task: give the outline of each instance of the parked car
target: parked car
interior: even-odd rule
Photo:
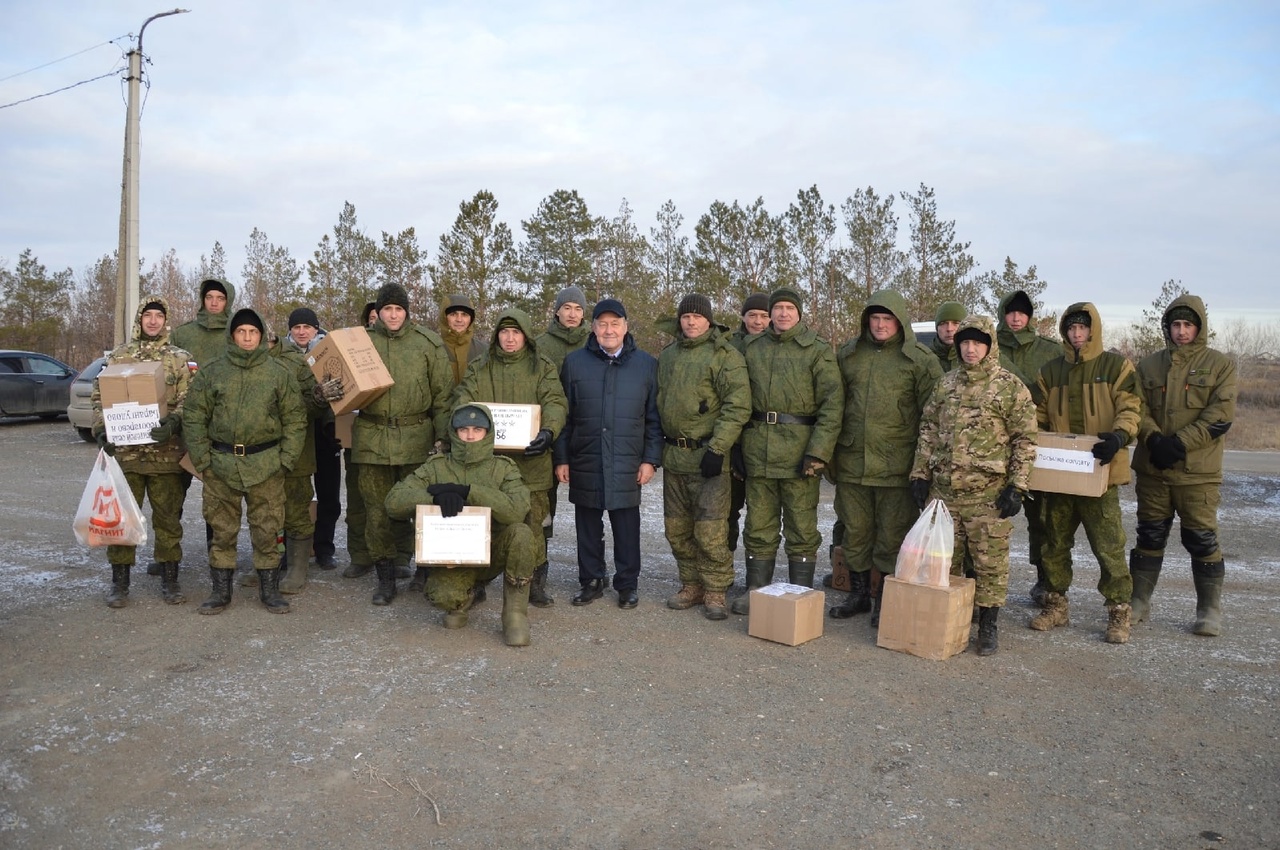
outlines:
[[[72,384],[70,394],[70,403],[66,411],[69,420],[81,438],[88,442],[96,442],[92,432],[93,414],[91,399],[94,385],[94,381],[106,364],[106,357],[99,357],[81,371]]]
[[[76,370],[48,355],[26,351],[2,350],[0,354],[0,416],[37,416],[53,419],[66,414],[70,396],[70,387],[77,374]]]
[[[926,322],[912,322],[912,329],[917,341],[926,346],[930,346],[936,337],[936,327],[934,322],[930,321]]]

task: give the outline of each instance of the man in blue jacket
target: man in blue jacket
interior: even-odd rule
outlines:
[[[592,335],[585,347],[568,355],[561,368],[561,379],[568,402],[568,420],[553,449],[557,482],[569,485],[569,499],[575,506],[580,591],[571,600],[576,607],[589,604],[603,595],[607,573],[604,556],[603,512],[608,511],[614,542],[615,575],[613,581],[620,608],[634,608],[638,603],[637,589],[640,570],[640,489],[652,479],[662,457],[663,437],[657,409],[657,360],[637,347],[628,329],[626,309],[620,301],[611,298],[600,301],[593,310]]]

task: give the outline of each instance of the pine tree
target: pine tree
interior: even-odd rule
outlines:
[[[591,302],[598,301],[603,294],[595,282],[593,264],[598,228],[596,219],[591,216],[586,203],[576,190],[557,190],[542,201],[532,218],[520,222],[527,238],[520,247],[515,272],[515,279],[525,287],[531,314],[542,315],[550,311],[558,291],[569,286],[581,286]]]
[[[449,294],[461,294],[470,298],[476,308],[476,322],[482,325],[492,309],[502,310],[509,306],[527,307],[526,292],[516,284],[514,272],[516,257],[512,233],[508,225],[497,220],[499,203],[491,192],[480,189],[472,199],[459,204],[459,212],[449,232],[440,236],[436,262],[427,267],[437,297],[442,300]]]

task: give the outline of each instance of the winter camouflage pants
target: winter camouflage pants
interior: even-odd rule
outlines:
[[[844,526],[843,545],[845,560],[851,572],[865,572],[873,568],[884,575],[894,575],[898,551],[904,538],[920,515],[908,487],[873,487],[837,481],[834,506],[837,515]]]
[[[366,509],[365,524],[365,541],[371,561],[392,560],[398,565],[407,565],[414,551],[413,544],[414,532],[412,520],[393,520],[386,513],[385,500],[392,487],[416,471],[417,465],[404,465],[398,466],[371,464],[359,464],[359,488]]]
[[[235,569],[237,559],[237,543],[242,519],[242,503],[245,507],[253,552],[253,567],[258,570],[278,568],[277,534],[284,524],[284,477],[276,476],[251,487],[246,491],[234,489],[225,483],[210,469],[204,476],[203,516],[214,532],[209,555],[210,566],[217,569]]]
[[[1183,544],[1195,559],[1210,563],[1222,562],[1223,556],[1217,541],[1218,513],[1220,502],[1220,486],[1215,483],[1172,486],[1153,476],[1138,475],[1136,482],[1138,533],[1137,549],[1140,553],[1159,557],[1164,554],[1164,544],[1176,512],[1181,524]],[[1157,549],[1148,537],[1163,537]],[[1153,530],[1144,535],[1144,527]]]
[[[547,540],[545,520],[550,516],[550,498],[552,494],[551,490],[530,491],[530,509],[526,517],[525,523],[534,534],[534,563],[535,567],[547,562]]]
[[[681,584],[704,586],[707,591],[722,592],[731,586],[734,578],[733,555],[728,545],[727,526],[732,476],[726,473],[707,479],[698,473],[680,474],[665,472],[663,479],[664,515],[665,533],[678,567]]]
[[[504,575],[504,582],[518,587],[529,583],[535,568],[535,539],[542,537],[541,526],[535,534],[527,524],[515,524],[499,528],[493,536],[490,549],[491,565],[484,567],[436,567],[429,571],[425,587],[425,595],[434,606],[446,611],[461,610],[470,603],[474,589],[499,575]]]
[[[1023,502],[1023,507],[1026,518],[1029,542],[1029,563],[1039,568],[1042,564],[1042,553],[1045,533],[1043,515],[1045,503],[1045,494],[1039,492],[1029,493]]]
[[[823,539],[817,527],[817,507],[819,498],[820,478],[806,477],[783,479],[748,477],[746,484],[746,498],[747,512],[743,536],[744,547],[748,557],[759,558],[776,558],[779,545],[785,536],[785,552],[788,559],[815,558]]]
[[[345,474],[347,540],[348,557],[351,564],[361,566],[370,566],[373,562],[369,554],[365,538],[366,512],[364,501],[359,488],[359,471],[361,467],[351,461],[351,451],[345,448],[343,455]]]
[[[186,492],[185,474],[181,472],[156,474],[125,471],[125,476],[135,500],[140,508],[144,508],[144,499],[150,498],[152,513],[152,525],[154,532],[154,557],[157,562],[180,562],[182,558],[182,537],[181,514]],[[108,562],[113,565],[134,565],[136,556],[136,546],[107,546]]]
[[[966,566],[972,566],[976,580],[975,604],[980,607],[1003,607],[1006,601],[1009,578],[1009,548],[1013,525],[1012,518],[1001,519],[994,503],[997,493],[990,493],[990,498],[979,501],[944,498],[954,523],[954,548],[951,575],[964,576]]]
[[[285,480],[285,516],[284,529],[287,537],[310,537],[314,536],[315,524],[311,515],[311,504],[314,493],[311,476],[287,476]]]
[[[1057,593],[1066,593],[1072,582],[1072,551],[1077,530],[1082,524],[1092,551],[1101,566],[1097,588],[1109,606],[1129,602],[1132,594],[1132,581],[1126,560],[1125,537],[1119,502],[1118,487],[1113,485],[1100,497],[1091,497],[1053,493],[1044,494],[1045,503],[1043,513],[1046,535],[1042,555],[1048,589]]]

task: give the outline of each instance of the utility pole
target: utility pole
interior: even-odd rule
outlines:
[[[133,318],[137,311],[139,299],[139,172],[140,149],[139,138],[140,109],[139,95],[142,72],[142,38],[147,25],[158,18],[190,11],[176,8],[170,11],[156,14],[145,20],[139,32],[136,46],[129,54],[127,113],[125,133],[119,241],[114,346],[118,347],[131,338]]]

